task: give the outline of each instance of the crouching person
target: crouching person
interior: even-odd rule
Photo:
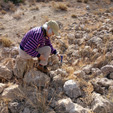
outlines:
[[[23,38],[20,44],[19,54],[21,58],[26,59],[32,59],[33,57],[37,57],[40,61],[38,66],[37,68],[41,71],[47,73],[48,71],[47,67],[48,59],[50,54],[57,54],[57,53],[56,49],[54,49],[51,43],[50,38],[50,37],[54,35],[58,36],[59,27],[56,21],[52,20],[47,22],[42,26],[40,27],[36,27],[27,32]],[[59,54],[58,57],[60,58]]]

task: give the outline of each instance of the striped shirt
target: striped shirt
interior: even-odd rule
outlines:
[[[40,57],[40,54],[35,50],[38,48],[40,48],[44,46],[50,46],[51,48],[51,52],[52,54],[56,54],[56,49],[54,49],[51,43],[50,38],[44,35],[44,31],[42,27],[37,27],[35,28],[34,28],[27,32],[23,38],[20,44],[20,48],[25,51],[25,52],[33,57]]]

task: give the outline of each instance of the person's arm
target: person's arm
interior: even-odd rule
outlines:
[[[46,38],[45,44],[46,46],[50,46],[51,48],[51,53],[53,54],[57,54],[57,53],[56,49],[54,49],[49,38],[47,40]]]

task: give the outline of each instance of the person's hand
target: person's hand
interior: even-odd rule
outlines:
[[[45,61],[46,60],[44,56],[42,55],[40,55],[39,59]]]

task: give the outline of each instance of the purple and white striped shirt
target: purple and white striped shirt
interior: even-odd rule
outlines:
[[[20,44],[20,48],[26,52],[28,54],[34,57],[40,57],[40,54],[35,50],[38,48],[40,48],[44,46],[50,46],[51,48],[51,52],[52,54],[56,54],[56,49],[54,49],[51,43],[50,38],[44,35],[44,30],[43,32],[42,27],[38,27],[34,28],[27,32],[23,38]]]

